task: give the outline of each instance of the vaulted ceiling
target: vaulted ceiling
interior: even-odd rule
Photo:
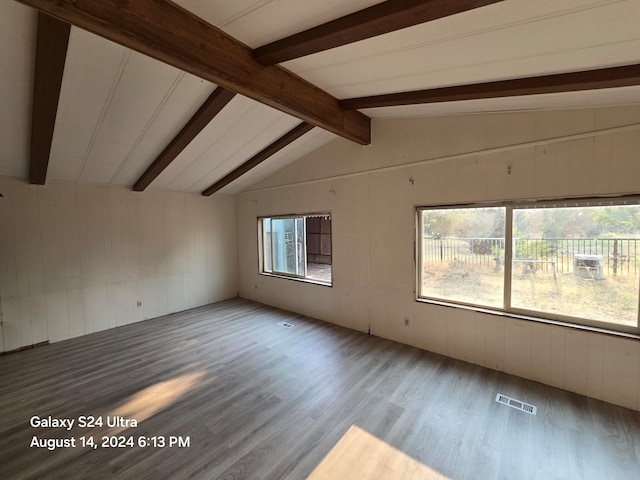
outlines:
[[[146,0],[133,1],[95,0],[82,12],[73,11],[76,1],[6,0],[0,6],[0,175],[28,178],[34,183],[56,180],[196,192],[236,193],[336,138],[368,144],[369,117],[419,116],[519,110],[590,107],[640,102],[640,2],[636,0],[456,0],[404,1],[178,0],[175,4]],[[33,5],[49,14],[39,16]]]

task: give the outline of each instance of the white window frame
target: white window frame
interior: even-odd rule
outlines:
[[[602,197],[560,200],[545,200],[539,201],[463,204],[420,206],[415,208],[415,239],[416,271],[415,284],[416,301],[421,302],[470,309],[511,316],[523,319],[563,325],[617,334],[623,334],[636,338],[640,338],[640,279],[638,283],[639,300],[637,326],[625,326],[606,321],[602,321],[521,308],[511,307],[511,291],[513,248],[512,234],[513,228],[513,211],[523,209],[631,205],[640,205],[640,196],[626,196],[624,197]],[[495,207],[505,208],[505,234],[504,283],[504,303],[502,308],[436,297],[422,294],[423,282],[423,245],[422,212],[430,210],[486,208]]]

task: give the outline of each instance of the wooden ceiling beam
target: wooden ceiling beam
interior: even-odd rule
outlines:
[[[314,126],[307,123],[303,122],[291,130],[228,174],[201,193],[205,196],[210,196],[249,171],[272,156],[279,151],[314,128]]]
[[[183,128],[155,160],[134,185],[133,191],[143,191],[160,175],[191,142],[236,95],[237,94],[221,87],[217,87]]]
[[[346,109],[358,109],[410,105],[507,97],[592,90],[640,85],[640,64],[625,66],[524,78],[456,86],[355,98],[340,100],[340,105]]]
[[[254,50],[253,57],[262,65],[272,65],[373,37],[481,7],[500,2],[505,0],[389,0],[359,11],[263,46]]]
[[[341,110],[336,98],[296,75],[278,66],[262,66],[253,59],[251,49],[237,40],[193,14],[168,0],[138,0],[134,1],[112,0],[79,1],[75,0],[17,0],[47,14],[137,51],[235,92],[267,105],[360,144],[370,144],[371,123],[368,117],[359,112]]]
[[[37,22],[36,54],[32,116],[31,145],[29,180],[31,184],[45,185],[46,180],[53,136],[59,100],[70,32],[70,24],[61,21],[39,12]]]

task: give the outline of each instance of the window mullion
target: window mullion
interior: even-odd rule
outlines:
[[[504,309],[508,310],[511,306],[511,292],[513,257],[513,211],[512,207],[506,207],[505,216],[505,250],[504,273],[504,296],[503,300]]]
[[[276,243],[274,240],[274,223],[272,218],[270,223],[271,229],[271,240],[270,244],[271,250],[271,271],[273,272],[277,272],[277,270],[275,262],[276,255],[275,248]]]

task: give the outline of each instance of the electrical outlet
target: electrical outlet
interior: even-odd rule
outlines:
[[[137,300],[137,306],[138,308],[142,307],[142,302],[141,300]]]
[[[404,324],[405,326],[409,326],[410,321],[409,317],[404,317]]]

